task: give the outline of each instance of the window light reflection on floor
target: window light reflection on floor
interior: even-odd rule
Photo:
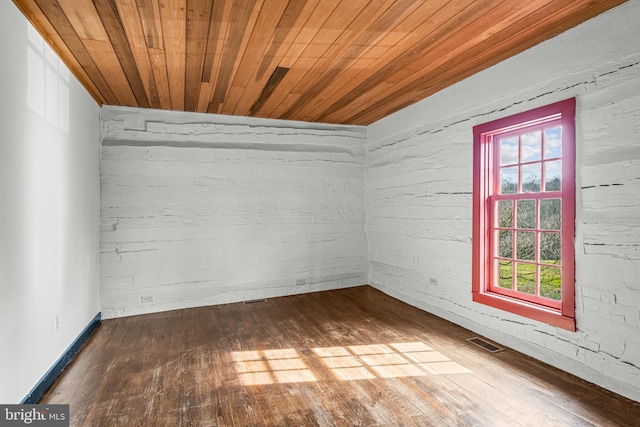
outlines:
[[[269,350],[261,350],[233,352],[232,355],[241,382],[246,385],[264,385],[276,383],[316,382],[315,376],[306,366],[301,356],[297,350],[293,349],[271,349]]]
[[[436,375],[463,374],[471,371],[441,353],[421,342],[400,343],[326,347],[312,348],[313,352],[326,367],[340,380],[363,380],[379,378],[392,378]],[[305,362],[298,350],[289,348],[232,352],[232,356],[241,382],[245,385],[264,385],[278,383],[312,382],[317,380]]]

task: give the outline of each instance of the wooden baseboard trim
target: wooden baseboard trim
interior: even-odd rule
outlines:
[[[66,367],[74,356],[97,328],[100,325],[102,318],[100,311],[90,322],[66,350],[56,362],[45,374],[34,387],[19,404],[37,404],[54,382],[59,375]]]

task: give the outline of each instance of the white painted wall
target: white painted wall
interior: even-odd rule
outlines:
[[[99,108],[28,23],[12,2],[1,1],[0,10],[0,168],[0,403],[17,403],[22,400],[98,312],[99,166]],[[55,315],[60,315],[60,331],[55,330]]]
[[[344,127],[292,122],[112,107],[104,107],[102,111],[103,143],[102,153],[101,302],[104,318],[285,295],[364,284],[367,280],[366,243],[364,229],[364,162],[366,129],[362,127]]]
[[[370,283],[383,291],[511,347],[636,400],[640,400],[640,1],[633,0],[553,39],[467,79],[423,101],[370,126],[366,168],[366,204]],[[574,96],[577,97],[577,173],[576,300],[577,333],[568,332],[472,302],[471,293],[472,168],[472,126]]]

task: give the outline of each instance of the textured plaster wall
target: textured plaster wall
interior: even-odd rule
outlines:
[[[102,107],[103,140],[102,159],[101,297],[103,316],[110,317],[292,294],[364,284],[367,280],[366,244],[364,229],[364,161],[366,133],[363,127],[341,127],[292,122],[109,107]]]

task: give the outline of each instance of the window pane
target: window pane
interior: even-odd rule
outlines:
[[[518,163],[518,136],[513,137],[500,139],[500,165],[506,165]]]
[[[561,300],[561,268],[542,266],[540,268],[540,295],[543,297],[555,300]]]
[[[521,158],[521,162],[527,162],[531,161],[540,160],[542,156],[542,148],[541,131],[536,132],[527,134],[521,136],[521,151],[522,149]]]
[[[535,164],[527,165],[522,166],[522,192],[540,192],[541,170],[541,166],[539,162]]]
[[[513,228],[513,201],[509,200],[503,200],[498,202],[499,221],[498,226],[504,228]]]
[[[512,289],[513,285],[513,262],[509,261],[500,260],[498,263],[499,267],[498,286],[502,288],[508,289]]]
[[[535,200],[517,200],[517,228],[530,229],[535,229],[536,213],[536,205]]]
[[[523,260],[536,261],[536,243],[535,239],[536,233],[534,232],[516,232],[517,242],[517,259]]]
[[[518,167],[511,167],[507,168],[501,168],[501,194],[512,194],[518,192]]]
[[[505,258],[512,258],[513,250],[513,241],[512,239],[513,235],[513,231],[506,231],[502,230],[498,232],[499,234],[499,252],[498,256]]]
[[[548,264],[555,264],[560,265],[561,257],[561,233],[541,233],[540,238],[540,262]]]
[[[555,158],[559,158],[562,154],[561,133],[562,127],[558,126],[553,128],[547,129],[544,131],[545,143],[545,159]]]
[[[561,230],[561,199],[544,199],[540,201],[540,228],[547,230]]]
[[[545,162],[545,191],[557,191],[561,190],[561,183],[562,161],[560,160],[555,161]]]
[[[522,292],[533,295],[537,294],[536,293],[536,265],[532,264],[516,263],[516,290]]]

